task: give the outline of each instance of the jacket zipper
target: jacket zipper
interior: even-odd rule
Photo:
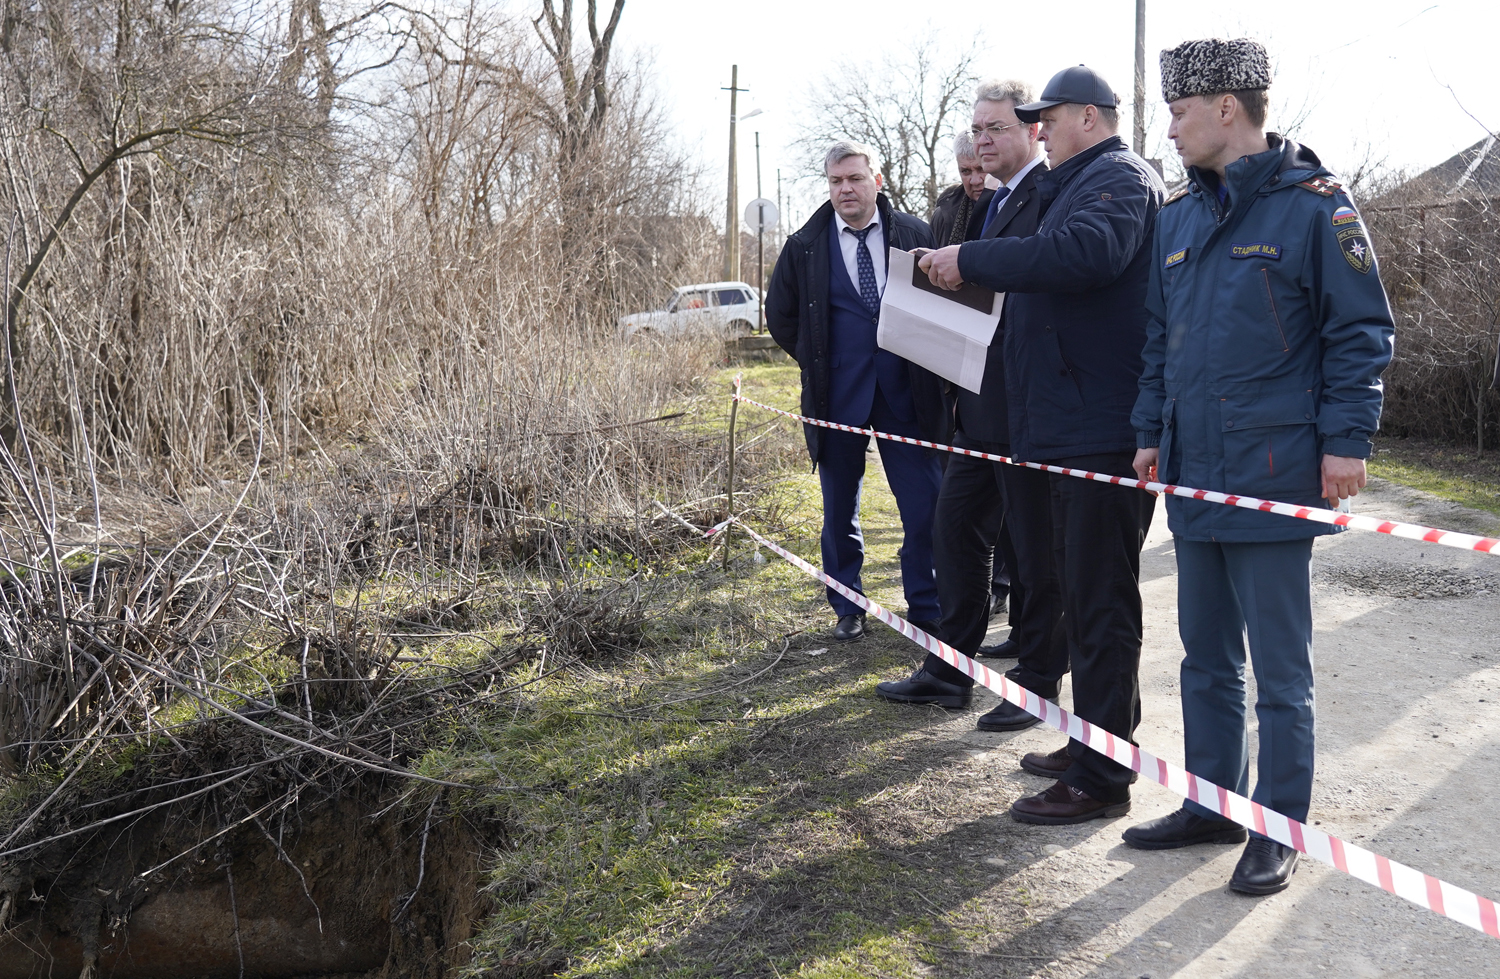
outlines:
[[[1261,270],[1268,300],[1273,317],[1283,344],[1283,351],[1288,352],[1289,348],[1275,302],[1267,268],[1262,266]]]

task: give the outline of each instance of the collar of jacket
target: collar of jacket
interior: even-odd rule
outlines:
[[[934,210],[946,204],[952,204],[956,206],[960,203],[960,198],[967,196],[964,185],[961,183],[950,187],[945,190],[939,195],[934,204]]]
[[[1049,203],[1084,169],[1099,157],[1108,152],[1129,150],[1121,137],[1114,135],[1074,155],[1055,168],[1043,170],[1041,166],[1034,169],[1036,186],[1040,189],[1044,202]]]
[[[1238,159],[1226,166],[1225,181],[1228,187],[1228,207],[1222,209],[1215,191],[1219,184],[1219,177],[1214,171],[1196,167],[1190,168],[1191,193],[1204,198],[1218,221],[1222,221],[1252,198],[1290,187],[1316,176],[1332,176],[1311,149],[1273,132],[1267,132],[1268,150]]]
[[[834,210],[831,200],[826,200],[801,228],[791,236],[805,243],[816,240],[818,236],[826,233],[828,224],[833,220]],[[892,210],[887,197],[882,193],[877,193],[876,204],[887,246],[893,246],[892,231]]]

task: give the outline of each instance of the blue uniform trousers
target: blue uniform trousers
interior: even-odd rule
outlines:
[[[941,618],[933,565],[932,534],[934,511],[941,479],[941,466],[930,450],[880,438],[878,446],[886,476],[897,503],[904,533],[900,562],[909,619],[926,622]],[[824,572],[844,584],[862,592],[860,576],[864,557],[864,538],[858,517],[868,437],[830,429],[823,432],[818,462],[824,518],[821,541]],[[868,424],[879,431],[915,438],[923,437],[915,421],[902,421],[894,415],[877,386]],[[828,600],[838,616],[864,612],[843,596],[828,588]]]
[[[1248,786],[1248,748],[1245,679],[1246,635],[1258,691],[1256,706],[1259,748],[1253,800],[1299,821],[1308,816],[1314,769],[1314,712],[1310,578],[1311,538],[1281,542],[1225,543],[1177,539],[1179,626],[1186,654],[1181,671],[1186,767],[1192,773],[1245,796]],[[1186,808],[1202,816],[1222,818],[1219,814],[1189,801]]]

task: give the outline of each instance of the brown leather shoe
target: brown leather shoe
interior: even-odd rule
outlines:
[[[1072,758],[1067,743],[1053,752],[1029,752],[1023,756],[1020,765],[1022,769],[1031,774],[1054,779],[1060,778],[1072,763]],[[1131,771],[1130,783],[1135,783],[1138,778],[1138,773]]]
[[[1010,812],[1015,820],[1028,823],[1053,825],[1074,824],[1100,818],[1114,818],[1126,815],[1132,806],[1130,800],[1114,803],[1101,802],[1058,780],[1045,791],[1037,795],[1023,798],[1012,804]]]

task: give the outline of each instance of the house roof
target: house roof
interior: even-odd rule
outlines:
[[[1401,190],[1414,191],[1431,200],[1458,198],[1500,196],[1500,148],[1497,144],[1497,137],[1492,134],[1426,171],[1406,183]]]

